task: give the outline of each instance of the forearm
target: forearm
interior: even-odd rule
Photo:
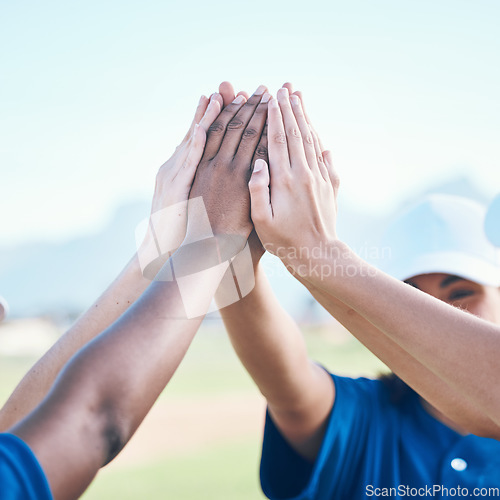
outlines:
[[[231,306],[221,309],[221,315],[236,353],[270,405],[277,408],[293,408],[300,405],[306,388],[310,386],[310,378],[315,371],[308,357],[305,343],[299,328],[278,302],[262,269],[259,265],[256,270],[255,286],[251,293]]]
[[[12,432],[28,443],[40,462],[55,492],[64,492],[63,498],[73,498],[82,492],[100,467],[113,458],[130,438],[180,363],[202,319],[186,319],[186,294],[180,293],[176,282],[154,282],[132,308],[125,313],[121,318],[85,347],[66,365],[47,397],[37,409],[13,428]],[[196,285],[189,287],[187,299],[198,307],[207,307],[223,271],[216,269],[198,279]]]
[[[457,424],[478,435],[487,435],[498,431],[498,426],[488,417],[483,414],[470,400],[454,389],[390,338],[354,310],[330,294],[309,285],[309,289],[313,295],[328,311],[334,317],[354,336],[427,401]]]
[[[244,298],[231,306],[220,310],[232,343],[240,359],[266,399],[270,413],[275,423],[293,448],[304,457],[314,460],[320,447],[324,433],[324,425],[333,405],[334,395],[334,386],[331,378],[324,369],[313,363],[308,357],[306,346],[302,335],[297,325],[283,309],[275,297],[263,271],[259,268],[256,274],[256,284],[254,290]]]
[[[330,256],[335,254],[335,263],[330,259],[324,259],[323,264],[334,265],[334,272],[329,276],[306,278],[312,285],[332,295],[358,313],[430,371],[461,395],[458,400],[462,402],[467,398],[498,425],[500,425],[500,397],[492,397],[491,389],[500,376],[498,357],[500,350],[500,332],[497,326],[448,305],[384,274],[361,260],[343,244],[335,243],[329,249]],[[499,436],[495,429],[490,435]],[[454,412],[459,412],[460,404]]]
[[[0,430],[5,430],[25,416],[39,404],[48,392],[57,376],[68,360],[80,349],[109,326],[127,310],[137,299],[151,282],[143,277],[136,254],[108,288],[94,303],[27,373],[18,385],[0,412]]]

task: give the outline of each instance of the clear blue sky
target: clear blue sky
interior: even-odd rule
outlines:
[[[200,94],[210,94],[222,80],[231,80],[237,88],[252,91],[259,83],[266,83],[273,92],[288,79],[302,89],[311,114],[326,145],[334,151],[342,182],[342,198],[366,211],[388,211],[416,189],[459,172],[469,173],[490,196],[500,190],[500,3],[496,0],[363,0],[286,2],[172,1],[0,1],[0,244],[36,239],[65,238],[103,225],[115,206],[127,200],[150,196],[156,172],[185,133]]]

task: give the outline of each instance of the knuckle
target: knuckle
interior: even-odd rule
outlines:
[[[294,184],[291,176],[287,174],[283,175],[281,182],[286,188],[288,188],[292,189],[294,186]]]
[[[307,144],[312,145],[314,144],[314,140],[312,135],[310,133],[305,136],[305,140]]]
[[[250,139],[255,138],[258,134],[257,130],[256,129],[251,127],[247,127],[244,132],[243,134],[243,138]]]
[[[313,195],[316,191],[316,184],[312,176],[305,175],[303,181],[306,191],[309,195]]]
[[[225,129],[225,128],[222,122],[218,121],[214,121],[210,126],[208,130],[209,133],[217,135],[223,133]]]
[[[286,144],[286,136],[283,132],[279,132],[273,136],[273,141],[278,144]]]
[[[267,147],[263,145],[259,145],[256,150],[256,156],[261,157],[267,157],[268,155],[268,149]]]
[[[223,160],[219,155],[217,155],[212,159],[211,164],[212,170],[216,170],[223,169],[228,167],[228,161]]]
[[[230,130],[237,130],[241,129],[244,125],[243,121],[241,119],[237,118],[233,118],[228,124],[227,129]]]
[[[291,127],[288,132],[289,136],[300,140],[301,136],[299,129],[295,127]]]

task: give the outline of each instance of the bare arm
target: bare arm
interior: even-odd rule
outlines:
[[[334,394],[333,382],[327,372],[312,362],[308,357],[306,346],[302,334],[294,320],[288,315],[276,298],[262,269],[258,266],[256,270],[256,284],[251,293],[238,302],[221,310],[223,320],[236,353],[266,399],[273,420],[283,434],[296,451],[307,458],[313,460],[319,450],[323,435],[324,425],[333,404]]]
[[[111,285],[93,305],[56,343],[30,370],[21,381],[0,411],[0,429],[4,431],[13,425],[35,408],[49,391],[54,381],[64,365],[77,351],[105,329],[119,317],[131,304],[135,302],[150,282],[142,277],[137,257],[134,256],[121,273]]]
[[[236,303],[221,309],[221,314],[233,346],[240,359],[266,399],[273,419],[292,446],[304,456],[313,459],[319,449],[323,433],[323,426],[332,406],[334,387],[331,379],[325,371],[309,360],[303,337],[297,325],[281,306],[274,295],[265,275],[258,263],[264,251],[257,236],[254,232],[249,239],[254,264],[255,286],[251,292]],[[267,158],[267,134],[265,130],[253,158],[252,165],[258,159]]]
[[[184,311],[186,295],[193,302],[207,306],[228,264],[201,275],[181,296],[176,282],[154,282],[137,302],[116,322],[74,356],[61,373],[49,394],[35,410],[10,430],[28,444],[40,462],[56,499],[73,499],[80,495],[92,480],[99,468],[109,462],[123,447],[130,438],[178,366],[202,319],[187,319]]]
[[[34,366],[28,372],[0,411],[0,431],[8,429],[35,408],[47,394],[58,374],[69,359],[82,347],[108,327],[134,303],[152,281],[144,278],[137,253],[110,286],[96,301]],[[192,124],[184,139],[174,154],[159,170],[152,205],[152,215],[160,212],[162,208],[168,207],[187,199],[194,174],[195,169],[202,154],[204,145],[204,134],[195,131],[195,124],[199,122],[201,130],[206,131],[220,110],[221,97],[215,94],[210,102],[205,96],[201,98]],[[175,224],[164,225],[163,232],[171,248],[176,249],[183,240],[185,233],[185,223],[175,221]],[[156,244],[152,234],[149,230],[139,252],[147,256],[156,251]]]
[[[314,287],[305,282],[315,298],[362,343],[426,400],[457,424],[475,434],[488,436],[499,432],[499,428],[493,421],[477,408],[475,404],[443,380],[426,366],[410,354],[392,339],[362,316],[354,309],[346,305],[334,296],[320,289]],[[408,329],[407,320],[400,310],[399,329]]]
[[[355,256],[338,239],[335,232],[337,176],[333,168],[329,152],[323,152],[304,115],[299,113],[297,127],[305,138],[310,133],[313,137],[304,141],[304,151],[297,149],[298,140],[288,140],[286,149],[282,144],[281,159],[274,164],[270,153],[269,175],[266,168],[253,177],[252,217],[258,234],[265,247],[280,257],[295,274],[301,276],[315,288],[335,297],[336,301],[324,296],[319,298],[328,305],[384,360],[398,372],[404,369],[409,382],[428,397],[435,406],[469,429],[484,435],[497,437],[500,411],[500,398],[493,397],[491,388],[500,373],[495,354],[499,352],[500,338],[497,327],[447,305],[377,271]],[[314,261],[303,256],[308,253],[296,251],[319,249],[323,251],[322,258]],[[302,201],[297,192],[299,183],[307,184]],[[314,161],[308,160],[314,155],[318,160],[317,164],[321,177],[315,175]],[[314,144],[316,151],[308,153],[306,144]],[[368,339],[362,329],[364,324],[372,334]],[[481,346],[476,345],[478,331],[482,337]],[[292,97],[294,103],[300,110],[300,99]],[[295,166],[289,170],[282,167],[288,163]],[[326,270],[318,273],[310,269]]]
[[[240,148],[246,143],[242,137],[247,129],[254,130],[260,135],[265,122],[265,115],[259,114],[248,122],[237,132],[229,132],[232,123],[240,121],[259,104],[262,95],[255,95],[244,105],[244,99],[226,107],[217,120],[217,125],[209,135],[203,156],[197,167],[196,176],[190,196],[202,201],[212,237],[196,239],[206,228],[188,206],[187,233],[182,245],[161,269],[157,279],[122,317],[77,353],[65,367],[48,395],[36,409],[10,430],[28,444],[39,460],[56,499],[73,499],[82,493],[99,469],[116,455],[130,438],[179,364],[207,308],[229,265],[229,261],[221,256],[241,251],[251,231],[248,211],[242,208],[237,192],[240,185],[245,186],[251,158],[247,159],[249,148]],[[223,179],[226,183],[228,195],[222,202],[217,189]],[[199,316],[191,320],[193,311],[199,312]],[[176,281],[171,280],[173,270]]]
[[[357,296],[356,303],[363,307],[369,304],[377,309],[377,318],[391,319],[398,322],[399,333],[395,331],[388,336],[378,323],[369,322],[370,318],[359,314],[360,310],[350,304],[345,304],[330,292],[339,279],[347,281],[346,277],[355,274],[360,292],[366,291],[362,283],[365,279],[372,279],[378,272],[359,259],[355,259],[360,265],[356,268],[348,257],[343,267],[337,267],[337,262],[332,259],[328,262],[314,262],[320,265],[325,264],[326,268],[335,271],[326,278],[332,288],[321,289],[323,280],[319,279],[317,275],[301,280],[324,307],[328,310],[352,333],[404,380],[434,406],[457,424],[478,435],[497,436],[499,432],[498,421],[490,416],[464,393],[462,385],[454,385],[433,370],[404,345],[395,341],[402,334],[407,335],[412,317],[417,317],[421,325],[427,324],[430,312],[432,318],[436,314],[436,310],[419,309],[415,301],[412,305],[413,296],[421,297],[423,294],[412,288],[389,278],[386,285],[397,283],[398,292],[394,292],[393,301],[388,301],[395,309],[390,313],[385,307],[385,296],[383,285],[369,299],[367,294],[362,297]],[[324,165],[334,189],[335,197],[338,189],[338,177],[333,167],[330,154],[323,155],[323,148],[305,113],[304,118],[310,127],[318,157],[324,157]],[[409,294],[408,306],[413,307],[411,316],[407,310],[397,313],[398,301],[398,293]],[[449,350],[442,344],[443,351],[431,349],[436,359],[437,366],[441,366],[441,356]],[[342,253],[338,247],[330,251],[326,246],[325,250],[330,256],[339,254],[349,256],[349,250],[345,247]],[[443,304],[435,298],[427,297],[429,304],[437,304],[441,310]],[[444,309],[459,312],[462,318],[464,313],[449,306]],[[464,352],[472,348],[471,337]],[[432,327],[435,336],[439,336],[441,332]],[[295,95],[302,101],[301,93],[296,91]],[[336,215],[336,208],[332,208],[330,214]],[[420,338],[415,329],[415,340]],[[292,91],[291,84],[286,84],[287,88]],[[326,240],[317,240],[325,244]],[[331,227],[336,225],[332,220]]]
[[[338,272],[334,278],[314,282],[308,278],[312,285],[322,289],[329,296],[327,300],[331,304],[341,301],[350,310],[371,324],[375,335],[368,340],[372,345],[377,342],[400,347],[400,353],[409,353],[409,362],[418,370],[419,365],[425,367],[425,371],[406,373],[403,377],[436,407],[472,432],[498,439],[500,435],[500,394],[495,390],[500,374],[498,359],[500,351],[500,327],[451,306],[390,277],[366,264],[340,242],[334,242],[330,249],[343,256],[335,261]],[[349,277],[341,274],[349,266]],[[378,335],[376,331],[383,332],[387,341]],[[447,393],[446,386],[451,389]]]

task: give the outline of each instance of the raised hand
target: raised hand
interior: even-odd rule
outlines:
[[[270,97],[264,86],[260,86],[247,101],[244,95],[238,95],[221,113],[209,129],[204,153],[198,167],[189,199],[201,198],[210,222],[210,228],[215,236],[237,236],[244,245],[253,227],[250,217],[250,198],[248,188],[248,181],[251,174],[253,162],[267,157],[266,140],[264,132],[267,114],[267,104]],[[204,230],[194,214],[191,218],[191,211],[188,218],[188,227],[186,239],[190,241],[196,240]]]
[[[338,178],[333,168],[330,151],[322,151],[317,135],[312,130],[306,118],[299,95],[290,96],[287,87],[278,90],[277,98],[269,101],[269,127],[268,131],[269,165],[261,158],[256,161],[249,185],[251,196],[251,217],[257,233],[265,248],[282,259],[284,263],[300,274],[304,271],[303,264],[310,261],[315,252],[320,252],[322,245],[337,240],[335,228],[336,216],[336,194],[338,187]]]
[[[217,93],[213,93],[209,100],[205,95],[201,97],[190,127],[184,138],[171,157],[160,168],[157,174],[148,228],[146,235],[138,251],[139,260],[145,277],[153,279],[168,258],[180,245],[184,239],[186,232],[187,210],[187,201],[198,164],[203,154],[208,129],[220,113],[223,103],[223,97]]]
[[[187,200],[198,164],[203,154],[207,131],[222,110],[223,100],[221,94],[213,93],[209,100],[205,95],[201,97],[190,127],[184,138],[173,154],[160,168],[157,175],[152,205],[152,213],[178,202]]]

